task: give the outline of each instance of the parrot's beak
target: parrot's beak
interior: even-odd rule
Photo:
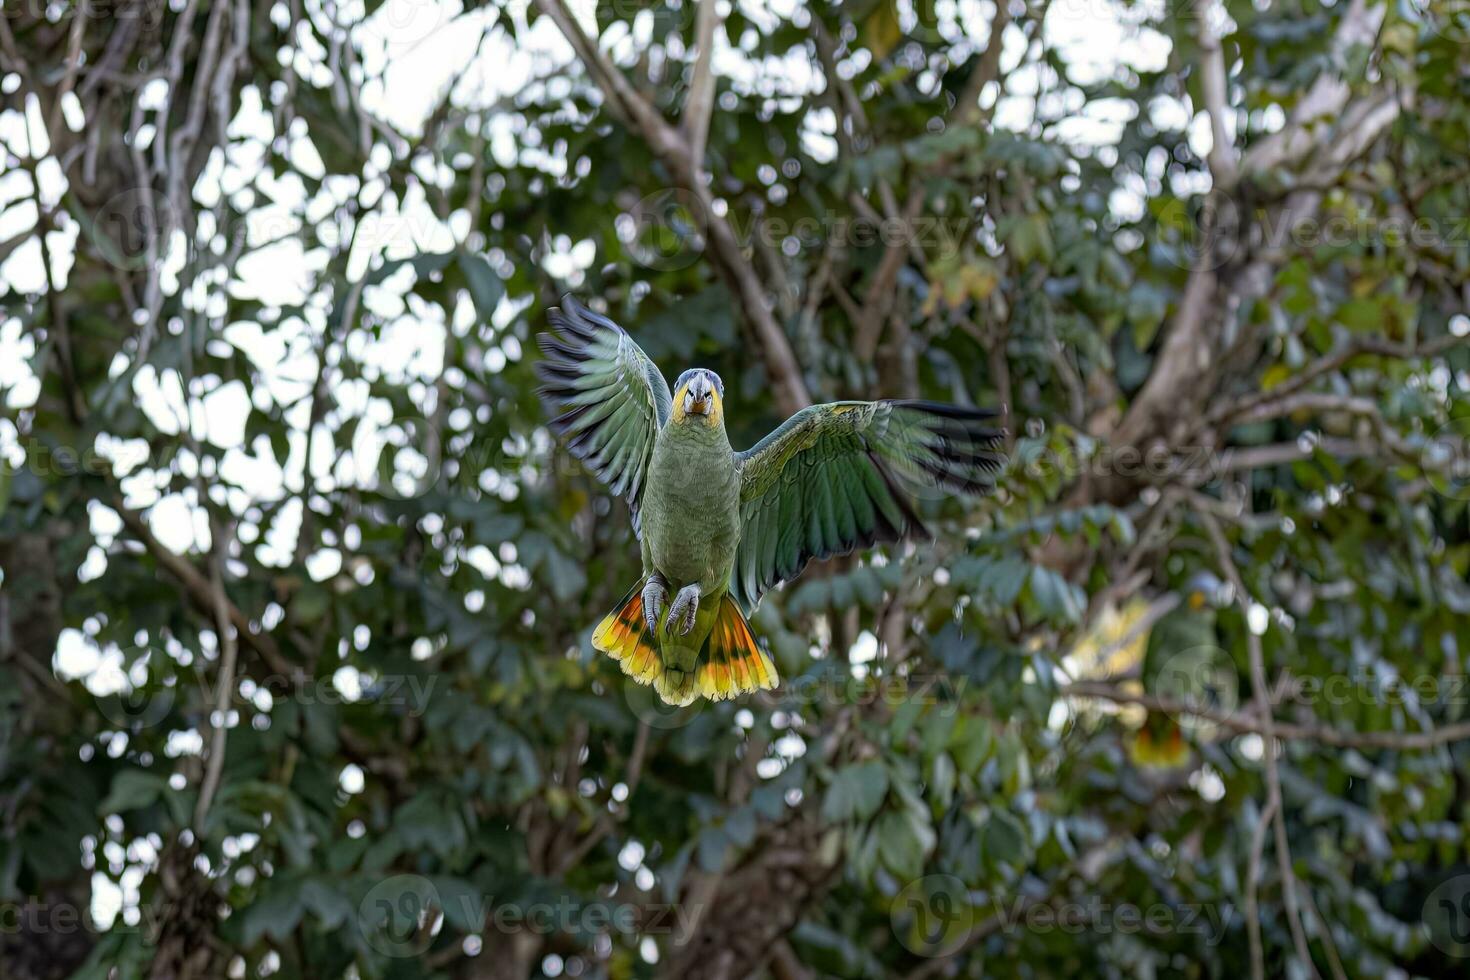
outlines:
[[[696,375],[690,381],[686,388],[684,400],[684,415],[707,415],[712,411],[714,387],[706,375]]]

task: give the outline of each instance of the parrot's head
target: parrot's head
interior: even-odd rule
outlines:
[[[698,419],[708,425],[715,426],[723,424],[723,382],[717,374],[707,369],[697,368],[685,371],[677,380],[674,391],[672,421],[681,424]]]
[[[1189,580],[1186,587],[1188,605],[1191,610],[1198,612],[1205,609],[1218,609],[1230,603],[1230,591],[1223,582],[1211,572],[1202,570],[1194,574]]]

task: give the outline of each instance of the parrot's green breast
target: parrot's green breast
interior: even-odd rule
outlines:
[[[652,454],[640,518],[645,565],[662,573],[673,592],[693,582],[702,585],[702,596],[694,628],[685,636],[673,636],[660,629],[660,648],[666,661],[679,666],[686,658],[692,667],[715,619],[721,599],[728,588],[740,535],[740,480],[736,462],[723,426],[694,419],[681,423],[672,421],[659,432]]]
[[[652,457],[641,516],[642,530],[654,567],[665,575],[673,589],[699,581],[707,594],[727,586],[740,534],[739,474],[723,428],[693,421],[668,425],[659,434]]]

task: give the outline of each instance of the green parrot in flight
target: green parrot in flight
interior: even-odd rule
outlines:
[[[986,426],[993,412],[922,401],[845,401],[807,407],[745,452],[734,451],[726,434],[723,381],[711,370],[696,368],[681,373],[672,393],[656,366],[623,329],[568,297],[548,314],[552,331],[537,338],[544,357],[535,364],[553,430],[614,493],[627,498],[641,549],[644,576],[594,631],[593,644],[640,684],[652,684],[663,701],[682,706],[702,696],[716,701],[777,686],[777,670],[753,636],[746,618],[768,589],[798,576],[809,561],[929,533],[914,509],[915,494],[940,492],[978,494],[990,489],[1002,461],[999,430]]]

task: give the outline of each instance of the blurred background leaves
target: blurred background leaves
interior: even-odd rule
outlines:
[[[101,8],[5,4],[0,19],[0,458],[0,975],[20,977],[1043,976],[1425,976],[1463,973],[1466,852],[1467,458],[1467,38],[1459,5],[995,3],[465,5],[126,1]],[[550,441],[526,360],[547,308],[570,290],[625,325],[669,376],[698,363],[726,379],[732,441],[744,448],[810,398],[922,397],[1002,408],[1012,456],[998,494],[982,502],[923,500],[937,540],[833,561],[767,599],[755,620],[785,679],[773,696],[667,712],[589,648],[589,629],[639,574],[627,511]],[[1131,750],[1143,731],[1182,722],[1183,759],[1155,767]],[[1180,700],[1224,676],[1239,689],[1207,706]],[[1209,677],[1179,676],[1176,655],[1204,647]]]

